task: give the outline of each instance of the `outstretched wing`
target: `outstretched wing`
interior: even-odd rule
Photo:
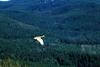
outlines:
[[[41,45],[44,45],[44,43],[42,39],[41,38],[37,38],[37,39]]]

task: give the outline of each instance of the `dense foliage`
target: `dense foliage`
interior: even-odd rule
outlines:
[[[73,0],[53,0],[55,1],[49,0],[24,0],[16,1],[18,0],[14,0],[10,2],[0,2],[0,66],[3,67],[50,67],[100,67],[100,45],[99,47],[100,41],[100,1],[98,0]],[[38,42],[33,39],[33,37],[39,35],[43,35],[43,33],[46,37],[44,38],[45,46],[41,46]]]

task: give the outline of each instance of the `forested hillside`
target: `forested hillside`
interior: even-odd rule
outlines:
[[[20,65],[18,66],[21,67],[22,64],[22,67],[26,65],[26,67],[100,67],[100,51],[99,53],[100,47],[100,1],[98,0],[51,0],[22,0],[18,1],[16,0],[12,0],[8,2],[0,2],[0,61],[1,59],[0,64],[3,67],[9,67],[9,63],[10,65],[11,63],[12,67],[17,67],[17,63],[18,64]],[[35,36],[39,36],[40,35],[45,35],[44,42],[45,43],[44,46],[41,46],[37,41],[33,39]],[[12,62],[12,61],[16,61],[13,63]],[[16,65],[16,66],[13,66],[13,64]],[[21,62],[21,66],[19,63]],[[6,64],[3,63],[6,62]]]

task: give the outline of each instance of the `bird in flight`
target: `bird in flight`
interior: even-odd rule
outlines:
[[[33,38],[38,41],[43,47],[44,43],[44,42],[42,38],[46,36],[43,35],[41,36],[37,36]]]

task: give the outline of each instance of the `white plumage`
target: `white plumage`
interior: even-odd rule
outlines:
[[[44,37],[44,35],[42,36],[37,36],[33,38],[38,41],[41,45],[44,45],[44,42],[42,38]]]

